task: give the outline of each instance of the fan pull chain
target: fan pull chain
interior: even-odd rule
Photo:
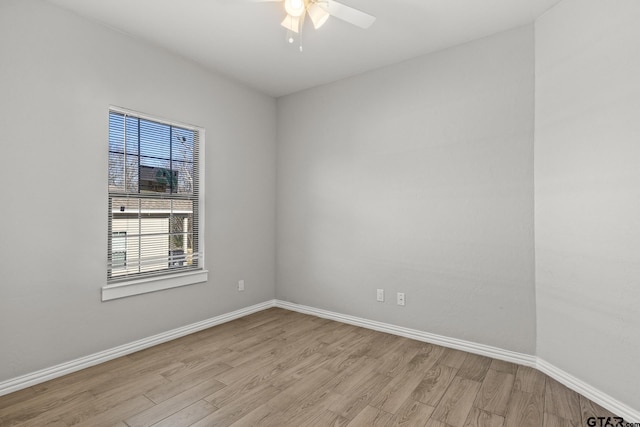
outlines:
[[[291,29],[293,19],[291,15],[288,15],[289,21],[290,21],[289,26],[287,29],[287,33],[286,38],[287,40],[291,45],[294,41],[293,32]]]
[[[302,35],[303,25],[300,25],[299,32],[299,51],[302,52],[303,52],[302,39]]]

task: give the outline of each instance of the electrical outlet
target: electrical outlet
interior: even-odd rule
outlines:
[[[238,283],[238,291],[244,291],[245,289],[245,284],[244,280],[239,280]]]
[[[377,301],[380,302],[384,302],[384,289],[377,289]]]
[[[398,292],[397,295],[397,305],[404,306],[405,306],[405,293]]]

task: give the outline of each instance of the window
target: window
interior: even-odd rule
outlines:
[[[201,166],[199,162],[202,146],[203,129],[167,122],[139,114],[113,108],[109,112],[108,215],[108,250],[107,285],[103,289],[103,300],[116,298],[178,286],[206,281],[206,272],[203,267],[203,252],[201,234],[202,201],[200,191]]]

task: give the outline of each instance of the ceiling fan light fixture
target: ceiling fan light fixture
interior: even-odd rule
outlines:
[[[319,29],[328,19],[330,15],[327,11],[314,2],[309,6],[307,11],[310,17],[315,29]]]
[[[281,23],[282,26],[291,31],[297,33],[299,33],[300,23],[301,18],[298,16],[287,15],[283,21]]]
[[[299,17],[303,15],[306,9],[304,0],[285,0],[285,9],[288,14],[293,17]]]

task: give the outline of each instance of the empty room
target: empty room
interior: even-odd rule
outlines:
[[[344,426],[525,427],[640,426],[640,0],[0,0],[0,176],[5,194],[0,225],[0,426]]]

